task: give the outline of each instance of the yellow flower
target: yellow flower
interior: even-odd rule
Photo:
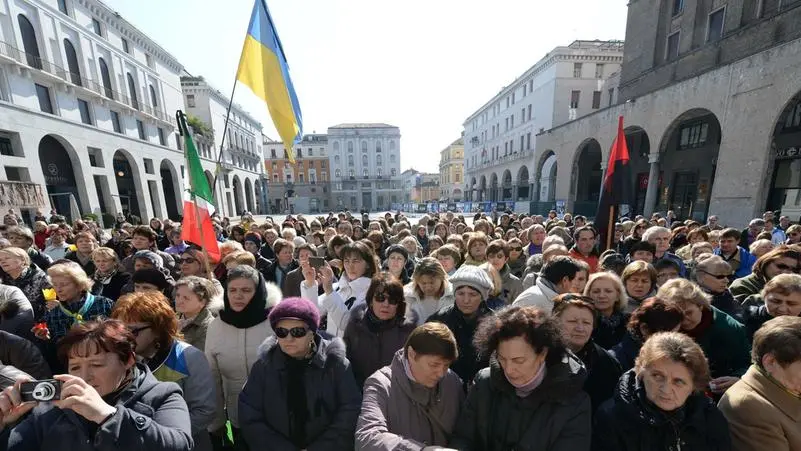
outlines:
[[[46,301],[53,301],[57,299],[57,295],[54,289],[52,288],[49,288],[41,290]]]
[[[77,247],[74,243],[67,248],[71,251],[77,251]]]

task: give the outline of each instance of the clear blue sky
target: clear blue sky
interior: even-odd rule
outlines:
[[[556,46],[565,45],[577,39],[624,39],[626,14],[625,0],[425,0],[267,0],[287,56],[304,118],[304,132],[325,132],[328,126],[344,122],[385,122],[401,127],[401,170],[412,167],[423,171],[438,172],[439,151],[460,136],[463,121],[501,89]],[[228,96],[233,82],[253,0],[104,0],[110,6],[176,57],[192,75],[201,75]],[[242,85],[234,98],[264,124],[264,133],[273,138],[278,137],[265,107]]]

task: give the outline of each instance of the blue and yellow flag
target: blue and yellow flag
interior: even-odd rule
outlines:
[[[293,145],[302,139],[302,117],[296,94],[290,77],[288,64],[279,38],[268,9],[265,0],[255,0],[254,6],[237,73],[237,80],[246,85],[260,98],[266,103],[276,128],[286,149],[289,160],[294,164]]]

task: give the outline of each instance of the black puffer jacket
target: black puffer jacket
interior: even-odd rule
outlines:
[[[367,317],[368,304],[363,304],[351,309],[350,319],[344,333],[343,339],[346,345],[348,358],[351,363],[354,375],[358,384],[362,387],[366,379],[376,371],[391,363],[397,351],[403,348],[407,338],[415,328],[417,323],[417,317],[412,310],[409,316],[397,318],[381,324],[373,324]]]
[[[488,365],[488,359],[479,356],[473,344],[473,337],[478,325],[482,319],[493,312],[488,306],[486,302],[482,301],[475,316],[471,318],[466,318],[457,307],[456,304],[444,307],[429,317],[427,322],[437,321],[446,324],[456,338],[459,354],[457,360],[451,364],[451,368],[462,380],[468,386],[478,371]]]
[[[490,361],[490,367],[482,370],[478,373],[456,426],[449,447],[465,451],[504,451],[509,450],[532,451],[586,451],[590,449],[591,433],[591,405],[589,396],[582,390],[586,377],[586,369],[573,353],[566,353],[560,361],[547,367],[543,382],[524,398],[518,397],[515,389],[508,381],[496,360]]]
[[[119,393],[115,400],[106,400],[118,410],[100,425],[90,422],[70,409],[61,410],[50,403],[39,404],[26,418],[12,428],[7,427],[0,432],[0,449],[11,451],[46,450],[75,451],[109,450],[122,451],[189,451],[193,445],[189,414],[178,385],[170,382],[158,382],[144,364],[137,364],[133,381]]]
[[[774,318],[767,310],[766,306],[764,304],[760,305],[753,305],[745,306],[743,312],[743,323],[745,327],[749,342],[753,342],[753,336],[758,329],[766,322]]]
[[[588,374],[584,387],[585,391],[590,395],[593,412],[604,402],[613,396],[615,388],[622,373],[620,365],[612,355],[597,344],[591,339],[577,355],[585,365]]]
[[[32,343],[25,339],[1,330],[0,331],[0,390],[13,385],[18,375],[27,375],[35,379],[46,379],[50,378],[52,374],[39,349]]]
[[[645,391],[635,375],[634,370],[630,370],[621,377],[614,397],[603,404],[594,417],[593,451],[663,451],[727,451],[731,449],[731,440],[727,421],[711,400],[699,393],[692,394],[681,409],[668,414],[658,408],[646,398]]]
[[[259,349],[259,359],[253,366],[238,400],[239,425],[246,441],[251,449],[269,449],[273,451],[294,451],[301,448],[310,451],[342,451],[354,449],[354,435],[361,404],[361,393],[352,374],[343,341],[338,338],[329,340],[316,336],[317,350],[305,368],[303,381],[308,418],[302,423],[306,443],[301,447],[292,442],[292,430],[299,427],[287,413],[289,385],[289,358],[281,350],[275,337],[268,338]]]

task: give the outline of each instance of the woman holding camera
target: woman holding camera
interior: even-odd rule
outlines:
[[[59,344],[59,355],[67,365],[70,374],[59,375],[55,378],[61,382],[60,399],[52,403],[22,402],[19,382],[0,393],[0,448],[10,451],[37,450],[92,450],[99,449],[165,451],[189,451],[193,446],[189,414],[178,386],[157,381],[145,365],[135,363],[136,339],[123,323],[113,320],[84,322],[72,328]]]

